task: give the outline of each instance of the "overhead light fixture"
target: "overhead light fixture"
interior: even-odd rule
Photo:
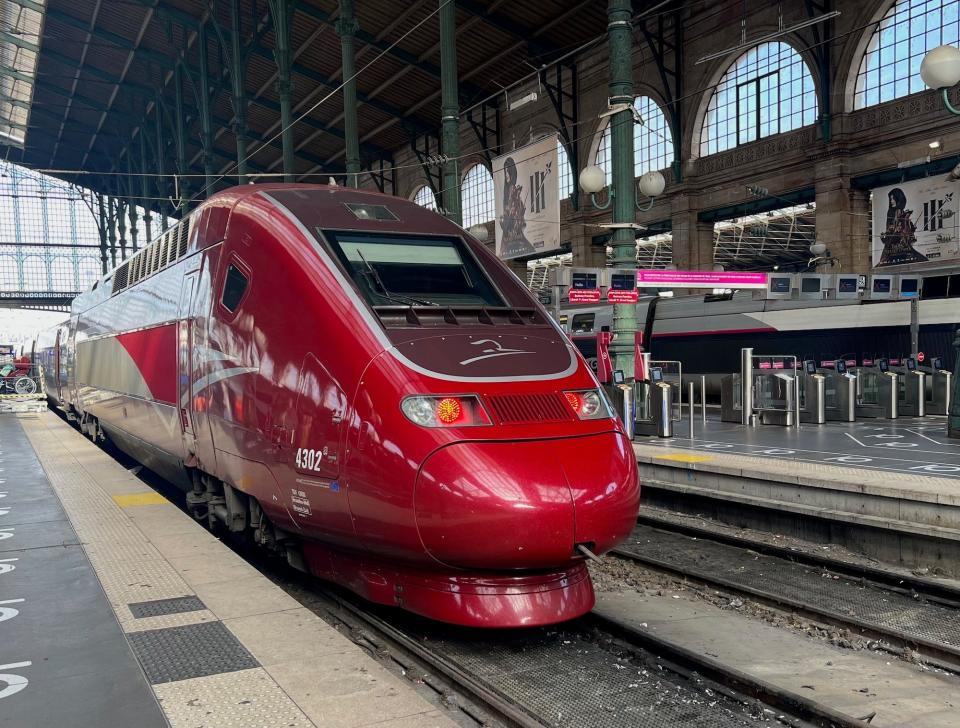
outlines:
[[[826,21],[841,15],[840,11],[835,10],[797,23],[787,28],[782,27],[776,31],[755,39],[747,40],[745,36],[745,30],[740,44],[721,51],[708,54],[695,61],[695,66],[715,59],[724,57],[736,51],[752,47],[793,33],[797,31]]]
[[[509,103],[508,110],[513,111],[529,103],[535,102],[539,99],[538,93],[534,91],[527,94]]]
[[[940,140],[934,140],[928,143],[928,145],[931,150],[937,150],[941,148],[941,144]]]

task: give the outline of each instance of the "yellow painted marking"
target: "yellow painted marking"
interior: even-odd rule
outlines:
[[[160,494],[153,492],[145,492],[143,493],[116,495],[112,496],[113,500],[122,508],[147,505],[166,504],[170,502]]]
[[[686,454],[670,454],[672,455],[655,456],[655,459],[659,459],[690,463],[696,463],[709,461],[713,459],[713,456]]]

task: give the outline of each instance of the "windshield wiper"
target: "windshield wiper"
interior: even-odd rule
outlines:
[[[369,276],[380,290],[373,292],[388,300],[394,302],[407,302],[408,305],[415,305],[436,306],[440,304],[400,294],[390,292],[386,287],[381,277],[374,267],[369,263],[361,251],[358,248],[357,252],[363,262]]]

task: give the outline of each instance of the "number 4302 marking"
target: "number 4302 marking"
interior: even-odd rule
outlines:
[[[303,448],[298,448],[296,454],[295,463],[298,469],[320,472],[321,464],[323,459],[326,454],[326,447],[322,450]]]

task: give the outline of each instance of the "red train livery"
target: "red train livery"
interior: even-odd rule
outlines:
[[[582,551],[604,552],[626,537],[635,522],[640,488],[633,450],[584,359],[517,278],[481,244],[448,220],[403,199],[343,188],[307,185],[248,185],[221,192],[76,299],[69,319],[37,339],[51,398],[93,438],[108,440],[184,489],[194,517],[249,536],[318,576],[341,584],[371,600],[458,624],[495,627],[545,624],[570,619],[591,609],[595,599]]]

